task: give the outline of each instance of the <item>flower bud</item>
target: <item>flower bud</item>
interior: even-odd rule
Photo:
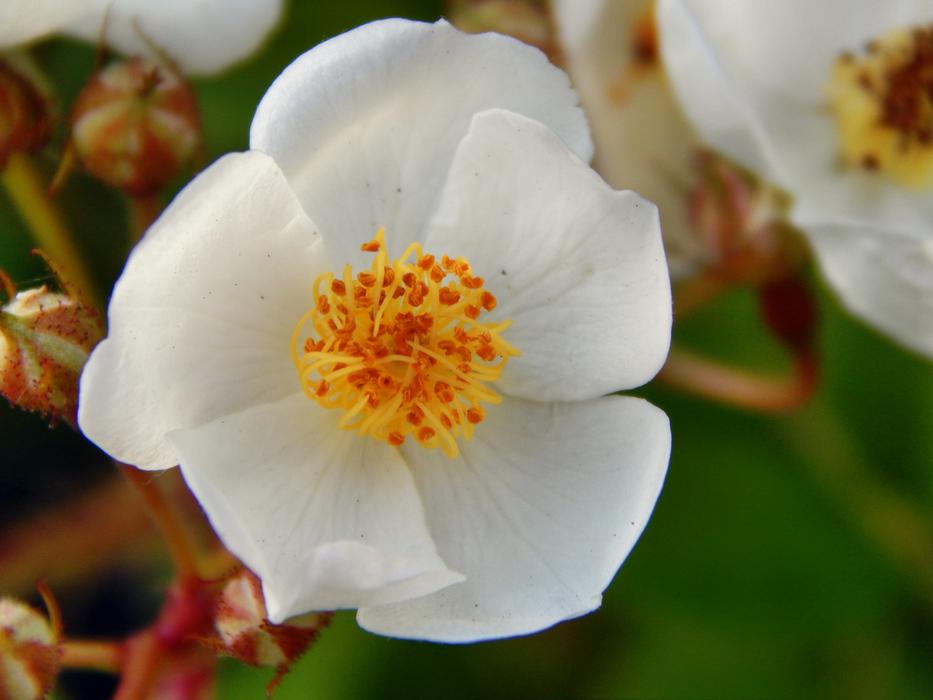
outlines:
[[[153,193],[175,177],[193,156],[200,142],[201,129],[196,97],[191,87],[174,70],[138,57],[113,63],[94,75],[77,98],[72,114],[72,136],[77,156],[85,168],[96,177],[132,195],[142,196]]]
[[[4,167],[10,155],[15,152],[37,150],[46,144],[51,133],[52,115],[52,102],[38,74],[24,58],[14,54],[9,54],[0,59],[0,170]]]
[[[62,293],[51,292],[45,286],[19,293],[0,309],[0,393],[16,406],[52,417],[74,421],[77,402],[78,378],[90,352],[103,335],[102,323],[97,311]]]
[[[763,284],[783,277],[806,257],[800,239],[785,217],[788,206],[787,196],[726,159],[711,152],[701,152],[697,160],[698,179],[688,198],[689,213],[694,232],[712,265],[734,283]]]
[[[7,700],[35,700],[45,697],[53,685],[57,675],[59,663],[59,650],[57,636],[48,620],[30,606],[10,598],[0,598],[0,698]]]
[[[555,30],[548,11],[547,3],[542,0],[451,0],[448,13],[452,24],[463,31],[470,33],[478,33],[492,31],[511,36],[525,43],[539,48],[554,62],[558,63],[559,53]]]
[[[272,685],[276,684],[292,664],[313,643],[330,620],[330,613],[312,614],[293,619],[289,624],[275,625],[268,621],[260,583],[256,576],[247,571],[236,576],[227,582],[218,601],[215,618],[215,625],[224,652],[249,665],[275,667],[278,671]]]

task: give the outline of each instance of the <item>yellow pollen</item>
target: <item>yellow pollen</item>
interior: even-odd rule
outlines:
[[[496,308],[496,297],[484,289],[484,279],[474,276],[468,261],[427,254],[414,242],[397,261],[388,262],[383,229],[360,248],[376,255],[370,269],[354,275],[348,264],[339,279],[329,272],[317,278],[313,285],[314,306],[297,322],[292,338],[292,357],[306,395],[325,407],[342,411],[341,427],[400,446],[410,437],[427,448],[440,448],[451,459],[459,455],[458,438],[471,439],[475,428],[487,415],[483,404],[498,404],[502,397],[492,389],[510,358],[521,353],[501,337],[512,321],[490,322],[481,320],[481,315]]]
[[[841,155],[845,165],[869,172],[881,172],[903,186],[918,189],[933,186],[933,25],[917,29],[893,31],[867,44],[864,56],[844,53],[834,63],[828,93],[839,131]]]

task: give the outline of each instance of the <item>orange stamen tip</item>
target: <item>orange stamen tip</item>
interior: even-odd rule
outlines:
[[[483,278],[473,276],[468,261],[424,253],[418,245],[411,245],[401,259],[388,261],[383,231],[361,249],[376,254],[372,267],[357,274],[347,265],[340,280],[328,273],[317,279],[314,306],[297,324],[293,336],[294,362],[307,396],[326,407],[342,411],[341,427],[399,446],[411,435],[426,449],[440,449],[451,458],[458,455],[457,439],[472,437],[472,425],[483,421],[485,414],[478,403],[499,403],[499,395],[491,388],[509,359],[519,353],[499,336],[506,327],[500,322],[487,324],[479,317],[496,307],[496,298],[483,289]]]

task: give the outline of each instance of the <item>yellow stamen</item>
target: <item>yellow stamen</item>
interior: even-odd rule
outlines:
[[[474,275],[468,261],[425,254],[418,243],[411,244],[400,258],[389,263],[383,229],[361,249],[376,254],[370,269],[354,276],[350,266],[345,267],[340,280],[328,272],[317,278],[312,286],[314,306],[299,319],[292,336],[292,357],[306,395],[323,406],[343,411],[339,426],[399,446],[410,436],[427,448],[439,448],[451,459],[459,455],[458,438],[471,439],[475,428],[487,415],[480,403],[499,404],[502,397],[489,386],[499,378],[509,359],[521,353],[500,337],[512,321],[486,322],[480,316],[495,309],[497,299],[485,289],[483,279]]]
[[[834,63],[828,93],[839,130],[841,155],[845,164],[869,172],[883,173],[899,184],[916,189],[933,187],[933,25],[921,29],[895,31],[869,43],[863,56],[844,53]]]

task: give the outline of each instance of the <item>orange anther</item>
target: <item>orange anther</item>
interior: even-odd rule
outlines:
[[[498,354],[495,350],[491,345],[482,345],[477,351],[478,356],[485,361],[490,362],[496,358]]]
[[[456,454],[455,441],[470,431],[467,423],[477,424],[486,418],[477,392],[488,389],[502,368],[494,362],[501,357],[503,365],[511,354],[479,317],[497,306],[496,296],[483,289],[484,279],[473,276],[467,259],[421,253],[415,260],[388,262],[384,253],[387,247],[381,236],[361,246],[363,252],[378,253],[374,263],[350,278],[335,279],[331,272],[314,282],[324,293],[314,299],[312,312],[297,330],[306,355],[296,362],[306,392],[324,406],[348,412],[349,426],[369,426],[363,431],[396,447],[404,444],[409,435],[427,448],[444,447],[445,453]],[[393,407],[393,415],[382,414]]]
[[[451,306],[460,301],[461,294],[447,287],[445,287],[440,289],[439,294],[439,300],[441,304]]]

